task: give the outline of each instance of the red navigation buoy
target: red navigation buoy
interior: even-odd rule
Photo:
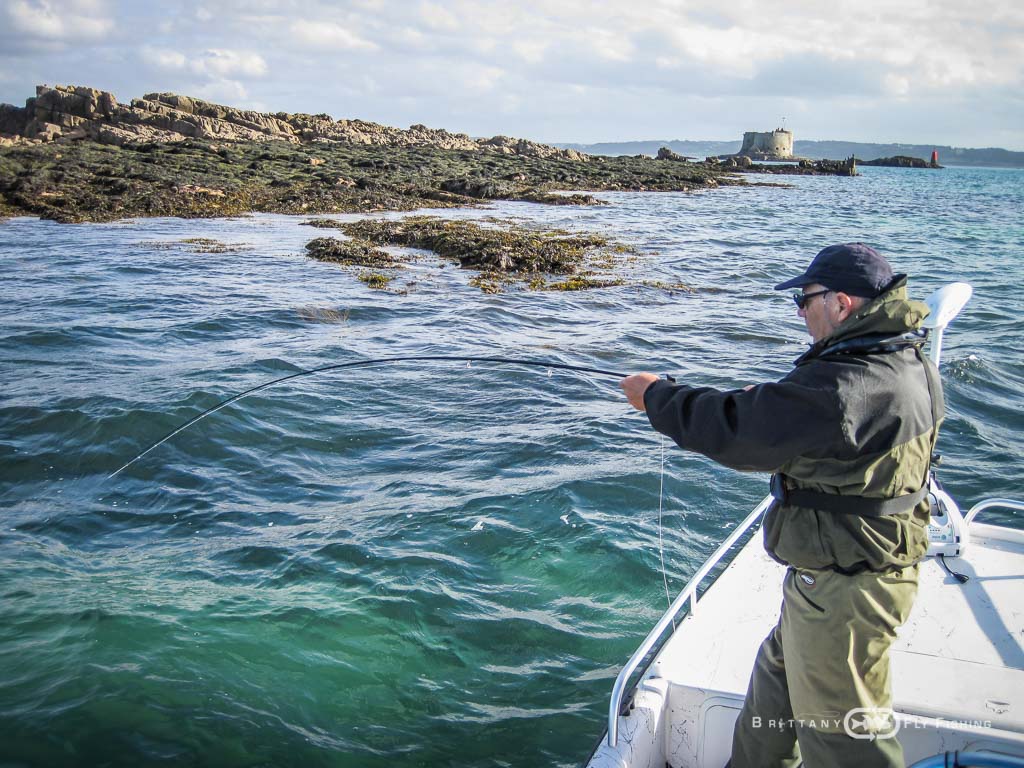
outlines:
[[[933,150],[933,151],[931,155],[931,163],[933,166],[938,165],[938,154],[937,150]]]

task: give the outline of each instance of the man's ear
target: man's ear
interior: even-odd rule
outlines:
[[[855,300],[849,295],[840,291],[835,291],[834,294],[844,317],[849,316],[857,307]]]

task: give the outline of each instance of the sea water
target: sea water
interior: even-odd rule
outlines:
[[[860,177],[771,177],[792,187],[720,188],[692,194],[607,193],[602,207],[552,207],[503,201],[483,209],[438,211],[447,217],[513,219],[524,225],[604,234],[636,248],[629,270],[647,280],[686,283],[692,292],[628,284],[577,293],[511,291],[491,296],[468,284],[472,275],[424,253],[397,281],[405,293],[371,291],[349,270],[307,259],[302,245],[320,234],[297,217],[262,215],[222,220],[151,219],[71,226],[24,218],[0,222],[0,367],[0,764],[7,766],[215,766],[572,765],[584,758],[603,730],[608,694],[617,671],[666,607],[666,586],[674,594],[727,533],[766,493],[766,476],[736,473],[665,444],[625,402],[612,377],[482,364],[408,363],[306,376],[232,404],[161,446],[110,481],[105,477],[151,442],[233,393],[300,370],[366,358],[407,355],[474,355],[534,358],[628,372],[671,373],[683,382],[731,388],[783,376],[808,340],[791,300],[771,286],[801,271],[819,248],[837,242],[864,240],[887,255],[919,299],[955,279],[972,283],[976,294],[947,334],[943,369],[948,413],[939,444],[942,480],[965,509],[985,496],[1024,497],[1024,342],[1024,171],[951,168],[939,171],[869,168]],[[205,254],[192,238],[216,239],[227,252]]]

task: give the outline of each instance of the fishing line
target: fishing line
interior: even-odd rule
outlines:
[[[480,362],[527,366],[594,374],[621,379],[627,377],[624,373],[588,367],[546,361],[489,356],[403,356],[366,360],[350,361],[297,372],[258,385],[236,394],[220,402],[180,425],[135,456],[108,476],[109,480],[161,445],[198,422],[229,405],[257,392],[294,379],[328,371],[404,362]],[[659,557],[666,599],[671,606],[671,600],[664,557],[663,526],[663,508],[665,465],[665,436],[660,434],[660,465],[658,531]]]
[[[402,356],[353,361],[325,366],[301,371],[260,384],[230,397],[207,409],[195,417],[177,427],[107,476],[108,481],[153,450],[206,417],[245,397],[278,384],[297,378],[339,369],[366,367],[391,363],[432,361],[439,362],[484,362],[500,364],[508,364],[589,373],[621,379],[627,377],[624,373],[588,367],[538,360],[485,356]]]
[[[659,555],[666,598],[669,608],[671,608],[672,601],[670,595],[664,556],[663,531],[663,508],[664,488],[665,466],[665,438],[664,434],[659,433],[660,459],[659,503],[658,518],[658,531]],[[672,619],[673,631],[676,629],[675,618],[673,615]]]

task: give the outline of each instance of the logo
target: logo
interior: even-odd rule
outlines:
[[[901,726],[896,719],[893,710],[889,708],[854,708],[847,713],[843,720],[843,727],[847,735],[854,739],[865,740],[883,740],[895,738]]]
[[[816,583],[814,577],[809,574],[801,572],[799,575],[800,579],[808,586],[812,586]]]

